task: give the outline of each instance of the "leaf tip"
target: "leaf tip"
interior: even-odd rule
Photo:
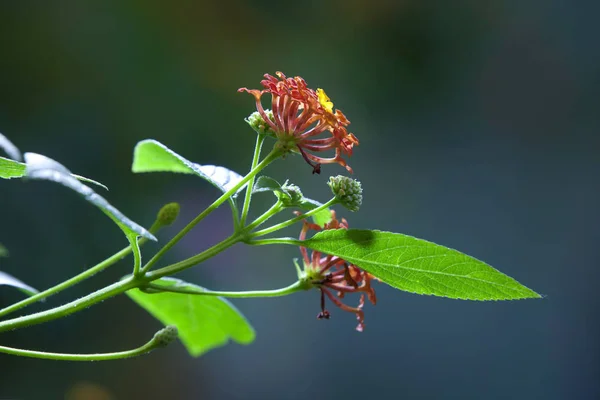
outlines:
[[[148,231],[144,229],[143,228],[143,232],[141,232],[142,236],[146,238],[155,242],[158,242],[158,240],[153,234]]]

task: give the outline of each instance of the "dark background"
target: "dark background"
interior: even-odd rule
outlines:
[[[352,122],[351,128],[361,142],[350,162],[366,191],[361,212],[348,216],[351,226],[403,232],[455,248],[486,261],[547,297],[542,300],[477,303],[411,295],[377,284],[378,305],[366,305],[366,332],[356,333],[354,316],[334,309],[331,321],[317,321],[318,293],[309,292],[278,299],[234,300],[257,329],[257,340],[250,346],[229,345],[193,360],[180,344],[134,360],[77,364],[0,356],[0,399],[206,398],[211,399],[415,399],[591,399],[600,397],[598,262],[599,91],[600,87],[599,3],[558,0],[520,1],[377,1],[355,0],[284,2],[229,0],[224,1],[114,1],[96,2],[64,1],[1,1],[0,6],[0,130],[23,151],[39,152],[58,160],[77,173],[97,179],[111,187],[106,197],[134,220],[148,227],[162,204],[178,200],[184,208],[177,226],[159,237],[164,242],[219,194],[209,185],[190,176],[130,174],[132,147],[140,140],[154,137],[195,162],[223,165],[243,173],[249,165],[255,136],[242,120],[254,110],[252,97],[235,91],[242,86],[257,88],[264,72],[303,76],[312,88],[322,87]],[[38,288],[45,288],[85,270],[127,244],[117,227],[81,198],[56,184],[14,181],[0,181],[0,241],[12,252],[0,267]],[[66,319],[0,335],[2,345],[65,352],[103,352],[135,347],[147,340],[161,325],[122,295]],[[292,247],[251,248],[240,245],[182,276],[206,287],[225,290],[278,288],[293,282],[295,272],[290,260],[300,254]],[[313,176],[300,157],[291,157],[272,166],[266,174],[299,183],[306,195],[323,200],[328,197],[327,176],[345,172],[338,165],[324,167],[322,176]],[[169,254],[170,262],[191,255],[230,233],[230,214],[224,205]],[[131,269],[129,260],[29,311],[61,304],[117,279]],[[0,288],[1,307],[22,298],[16,290]],[[265,194],[254,206],[266,207],[272,198]],[[147,246],[146,258],[157,248]]]

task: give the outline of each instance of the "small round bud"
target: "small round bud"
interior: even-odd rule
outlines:
[[[178,331],[177,327],[173,325],[169,325],[162,329],[157,332],[154,336],[153,340],[161,347],[165,347],[177,339],[178,335]]]
[[[278,197],[279,197],[285,207],[294,207],[300,205],[304,199],[304,197],[300,189],[297,185],[285,183],[282,187],[283,193],[280,193]]]
[[[157,216],[157,222],[162,226],[168,226],[172,224],[177,218],[179,214],[180,210],[180,206],[177,202],[169,203],[162,207]]]
[[[257,133],[262,134],[267,134],[275,137],[275,133],[271,127],[263,118],[259,112],[255,111],[245,120]],[[266,109],[265,113],[270,120],[274,123],[274,116],[271,110]]]
[[[343,206],[354,212],[359,210],[362,203],[362,188],[360,182],[348,177],[339,175],[335,177],[330,177],[328,184],[330,187],[333,193]]]

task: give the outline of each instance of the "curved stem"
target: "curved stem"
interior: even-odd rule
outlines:
[[[167,252],[177,243],[193,228],[201,221],[224,202],[237,192],[240,188],[255,176],[270,163],[280,156],[280,151],[273,149],[269,155],[253,169],[237,184],[217,199],[205,210],[201,213],[185,227],[175,236],[149,260],[140,272],[142,275],[145,273]]]
[[[244,227],[247,218],[250,205],[255,177],[252,177],[248,182],[245,195],[244,204],[243,204],[241,217],[239,226]],[[255,148],[252,162],[251,166],[251,170],[254,170],[259,162],[262,145],[264,141],[264,135],[258,134],[257,136]]]
[[[69,315],[109,298],[122,293],[128,290],[146,285],[151,281],[158,279],[164,276],[174,274],[212,257],[235,244],[241,240],[241,234],[235,234],[230,237],[199,254],[182,261],[146,274],[145,276],[139,277],[131,276],[81,298],[58,307],[53,308],[48,310],[4,321],[0,321],[0,332],[38,324],[63,317]]]
[[[122,259],[132,251],[132,247],[130,246],[123,249],[100,263],[65,281],[50,288],[0,310],[0,317],[4,316],[10,313],[58,293],[87,279],[113,265]],[[148,230],[154,234],[163,226],[156,220]],[[141,246],[146,243],[149,239],[142,237],[138,242],[138,246]]]
[[[0,321],[0,332],[38,324],[66,316],[104,300],[134,288],[148,285],[148,282],[158,279],[165,276],[174,274],[199,263],[218,254],[241,240],[241,234],[235,234],[230,237],[199,254],[182,261],[145,274],[145,276],[139,277],[131,276],[81,298],[61,306],[44,311],[4,321]]]
[[[0,332],[38,324],[66,316],[74,313],[80,310],[133,288],[139,286],[139,280],[130,277],[126,279],[115,283],[81,298],[58,307],[48,310],[0,322]]]
[[[0,322],[0,332],[42,323],[69,315],[109,298],[122,293],[130,289],[146,285],[152,281],[168,275],[172,275],[204,261],[216,255],[237,243],[247,238],[244,232],[236,232],[232,236],[202,252],[187,259],[151,272],[146,272],[151,265],[152,260],[140,271],[141,277],[132,276],[69,303],[44,311]],[[123,250],[104,262],[80,275],[89,274],[103,265],[108,265],[109,261],[132,250],[128,248]],[[248,175],[255,174],[270,162],[271,156],[278,153],[273,152]],[[173,240],[163,248],[163,253],[175,244],[177,240]],[[214,203],[218,205],[225,201],[228,197],[224,195]],[[235,193],[235,187],[225,194]],[[203,218],[196,217],[196,222]],[[320,207],[311,211],[317,212]],[[190,222],[187,231],[191,230]],[[205,210],[199,217],[206,214]],[[235,186],[242,186],[242,182]]]
[[[131,252],[131,247],[127,247],[102,262],[78,275],[50,288],[0,310],[0,316],[3,316],[41,300],[51,296],[84,280],[87,279],[119,261]],[[139,242],[145,241],[145,237]]]
[[[239,182],[210,205],[206,210],[201,213],[160,250],[144,267],[139,270],[139,276],[132,276],[96,291],[76,300],[48,310],[0,322],[0,332],[38,324],[66,316],[133,288],[142,286],[148,282],[155,280],[167,275],[171,275],[186,269],[216,255],[240,241],[248,238],[245,232],[237,232],[228,238],[201,253],[180,262],[173,264],[150,273],[147,272],[161,257],[190,231],[193,227],[234,194],[247,182],[254,177],[270,163],[280,156],[280,152],[274,148],[265,159],[254,168]],[[57,286],[15,305],[3,310],[6,314],[41,298],[57,292],[90,276],[117,261],[132,249],[128,247],[95,267]],[[331,203],[331,201],[324,205],[310,212],[317,212]],[[271,227],[271,231],[278,230]]]
[[[163,347],[163,344],[155,337],[154,337],[144,345],[135,349],[125,351],[108,353],[84,354],[72,354],[45,352],[20,349],[3,346],[0,346],[0,353],[4,353],[14,355],[34,358],[55,360],[78,361],[97,361],[123,359],[143,355],[159,347]]]
[[[277,231],[301,221],[322,211],[339,202],[339,200],[334,197],[324,204],[307,212],[296,217],[273,226],[250,234],[249,237],[251,239],[255,237],[263,236],[273,232]]]
[[[152,293],[169,292],[196,295],[200,295],[217,296],[231,298],[241,298],[264,297],[277,297],[284,296],[303,290],[308,289],[305,282],[298,281],[293,284],[280,289],[270,290],[244,291],[215,291],[206,289],[204,290],[195,290],[188,288],[167,287],[165,286],[153,284],[149,284],[148,287],[152,289],[158,290],[158,292],[154,292]]]
[[[283,209],[282,205],[284,205],[282,201],[278,199],[276,203],[264,213],[246,227],[246,231],[250,231],[256,228]]]
[[[230,198],[229,200],[232,217],[233,222],[234,230],[239,230],[241,226],[239,218],[239,211],[236,202],[232,199]]]
[[[228,248],[241,241],[242,236],[236,233],[223,241],[198,254],[187,259],[153,271],[146,274],[145,279],[151,281],[155,280],[168,275],[172,275],[204,261],[218,254]]]
[[[133,272],[133,276],[140,276],[141,260],[141,253],[140,248],[138,242],[138,238],[137,234],[131,234],[127,236],[130,242],[130,246],[133,252],[134,263]]]

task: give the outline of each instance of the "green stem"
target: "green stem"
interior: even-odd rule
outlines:
[[[232,236],[202,252],[187,259],[145,274],[143,277],[129,277],[74,301],[52,309],[0,322],[0,332],[38,324],[70,315],[99,302],[124,292],[133,288],[146,286],[150,282],[165,276],[175,274],[212,257],[241,241],[244,237],[243,233],[234,233]],[[244,292],[210,292],[216,295],[234,297],[263,297],[289,294],[302,289],[301,283],[297,288],[295,284],[286,288],[270,291],[263,291],[247,292],[243,295],[238,294]],[[299,240],[288,238],[274,238],[276,239],[253,240],[248,243],[255,245],[280,243],[285,244],[302,244]],[[130,249],[125,249],[111,258],[86,272],[87,273],[115,258]],[[324,205],[311,211],[303,216],[304,218],[312,212],[317,212],[321,208],[325,208],[333,202],[330,201]],[[248,294],[256,294],[254,296]]]
[[[202,290],[200,289],[196,290],[188,288],[167,287],[160,285],[154,284],[150,284],[146,287],[157,290],[160,292],[172,292],[185,294],[198,295],[218,296],[222,297],[233,298],[269,297],[276,297],[285,296],[306,289],[307,287],[306,282],[298,281],[293,284],[280,289],[270,290],[246,291],[214,291],[206,289]]]
[[[248,215],[252,194],[255,177],[252,177],[248,182],[245,195],[244,203],[242,208],[242,212],[240,221],[240,225],[242,228],[245,224]],[[251,166],[251,170],[254,170],[258,164],[262,147],[264,140],[264,135],[258,134],[257,136],[255,148],[252,162]]]
[[[199,254],[182,261],[146,274],[144,277],[138,277],[132,276],[69,303],[44,311],[0,322],[0,332],[37,324],[64,317],[102,301],[136,287],[147,285],[148,282],[158,279],[164,276],[174,274],[212,257],[230,247],[241,240],[241,235],[237,233]]]
[[[245,242],[250,245],[271,245],[284,244],[302,246],[302,241],[297,239],[291,238],[269,238],[265,239],[260,239],[256,240],[256,239]]]
[[[182,261],[145,274],[143,277],[129,277],[67,304],[44,311],[0,322],[0,332],[11,330],[38,324],[67,316],[104,300],[134,288],[147,286],[149,282],[165,276],[174,274],[201,262],[218,254],[241,240],[242,234],[236,233],[230,237],[199,254]]]
[[[274,149],[236,185],[225,193],[192,221],[170,241],[140,270],[139,276],[132,276],[101,289],[69,303],[44,311],[0,322],[0,332],[37,324],[64,317],[133,288],[139,287],[159,278],[177,273],[216,255],[240,241],[247,238],[244,232],[237,232],[228,238],[201,253],[182,261],[149,273],[147,272],[156,262],[200,221],[234,194],[247,182],[254,177],[270,163],[280,156],[280,152]],[[116,261],[129,252],[131,248],[123,250],[97,266],[61,284],[27,300],[31,302],[54,293],[90,276]],[[295,219],[270,228],[266,231],[271,232],[282,228],[296,222]],[[317,212],[333,204],[333,200],[322,206],[310,211],[305,217]],[[21,302],[2,311],[6,313],[24,306],[25,302]],[[260,232],[255,233],[252,237],[260,236]]]
[[[71,278],[42,292],[36,294],[21,301],[4,308],[5,309],[0,310],[0,317],[4,316],[10,313],[58,293],[87,279],[113,265],[122,259],[132,251],[132,246],[125,248],[102,262]],[[157,219],[149,229],[150,232],[154,234],[159,231],[162,227],[161,223]],[[143,236],[139,241],[137,245],[141,246],[149,240]]]
[[[256,228],[270,218],[278,213],[282,208],[283,202],[278,199],[276,203],[264,213],[260,216],[254,221],[246,227],[246,231],[250,231]]]
[[[242,235],[235,233],[233,235],[221,242],[198,254],[187,259],[153,271],[146,274],[145,279],[149,281],[152,281],[168,275],[172,275],[204,261],[216,255],[237,243],[241,241]]]
[[[0,346],[0,352],[13,355],[35,358],[56,360],[77,361],[97,361],[123,359],[143,355],[159,347],[163,347],[159,340],[155,337],[142,346],[135,349],[125,351],[109,353],[85,354],[72,354],[45,352],[20,349],[3,346]]]
[[[340,201],[334,197],[324,204],[305,213],[289,220],[280,223],[268,228],[252,233],[248,236],[250,240],[255,237],[263,236],[276,231],[280,230],[284,228],[292,225],[318,213],[319,212],[326,209]]]
[[[131,252],[131,247],[127,247],[93,267],[85,271],[80,274],[65,281],[42,292],[36,294],[12,305],[0,310],[0,316],[3,316],[41,300],[51,296],[61,291],[79,283],[84,280],[87,279],[119,261]],[[144,237],[140,242],[140,244],[145,241]]]
[[[130,242],[130,246],[133,252],[134,263],[133,274],[136,277],[140,275],[141,261],[141,253],[140,248],[138,242],[138,238],[137,234],[129,234],[128,238]]]
[[[280,156],[280,152],[274,149],[267,157],[254,168],[237,184],[217,199],[205,210],[201,213],[185,227],[175,236],[148,261],[145,266],[141,269],[140,274],[144,274],[167,252],[177,243],[195,226],[234,194],[245,184],[254,177],[269,164]]]
[[[140,281],[131,277],[115,283],[81,298],[58,307],[53,308],[48,310],[4,321],[0,322],[0,332],[6,331],[42,323],[48,321],[67,316],[92,305],[133,288],[139,286]]]
[[[229,200],[232,217],[233,222],[234,230],[238,231],[241,227],[241,226],[239,218],[239,211],[235,202],[230,198]]]
[[[37,324],[64,317],[133,288],[139,287],[152,281],[168,275],[172,275],[211,258],[244,239],[244,232],[236,232],[232,236],[202,252],[187,259],[151,272],[146,272],[152,260],[140,271],[141,277],[132,276],[69,303],[44,311],[0,322],[0,332]],[[95,271],[100,270],[100,266],[106,265],[118,256],[124,255],[132,249],[127,248],[104,262],[67,282],[72,283],[77,278]],[[269,156],[244,178],[256,173],[267,165],[272,155],[277,153],[272,152]],[[225,195],[234,193],[236,188],[234,187],[212,205],[216,207],[228,198]],[[163,249],[172,247],[176,241],[172,240]],[[235,186],[242,186],[242,182]],[[198,216],[195,221],[200,222]],[[56,287],[48,291],[56,290]],[[66,286],[62,284],[57,287]]]
[[[132,276],[108,286],[72,302],[45,311],[24,316],[0,322],[0,332],[37,324],[64,317],[104,300],[124,292],[133,288],[144,286],[150,282],[165,276],[174,274],[201,262],[218,254],[241,240],[241,234],[235,234],[230,237],[199,254],[182,261],[148,273],[143,277],[136,277]]]

